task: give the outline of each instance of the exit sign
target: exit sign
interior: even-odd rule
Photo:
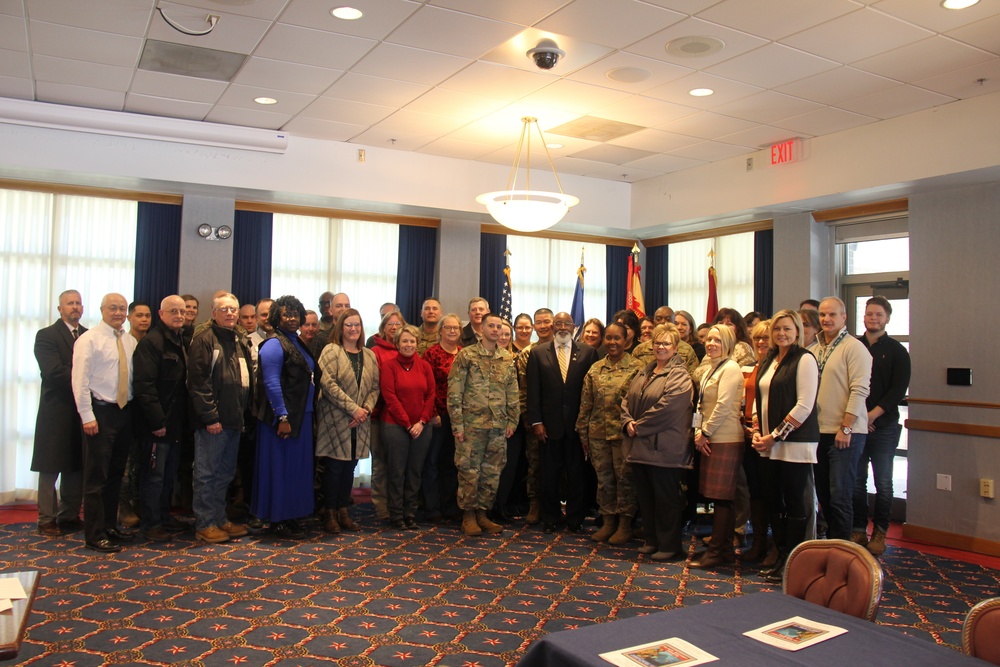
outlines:
[[[774,144],[770,147],[771,165],[777,165],[797,161],[801,159],[801,139],[796,138]]]

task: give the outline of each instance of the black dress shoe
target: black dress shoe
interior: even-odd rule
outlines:
[[[281,521],[271,525],[271,533],[281,538],[288,539],[299,540],[304,539],[305,533],[296,525],[289,521]]]
[[[409,517],[404,520],[406,530],[407,529],[410,530],[418,529],[419,527],[414,517]]]
[[[89,541],[85,542],[85,546],[91,550],[103,553],[116,553],[122,551],[122,547],[112,543],[112,542],[107,539],[102,539],[95,541]]]
[[[556,532],[557,528],[556,524],[551,522],[544,522],[543,529],[544,533],[549,534]]]
[[[54,521],[38,524],[38,530],[41,535],[53,537],[65,535],[63,529]]]
[[[162,522],[161,527],[169,533],[178,533],[183,532],[190,528],[191,526],[179,520],[175,517],[171,516],[168,520]]]
[[[130,532],[121,531],[116,528],[106,529],[106,532],[108,540],[119,542],[132,542],[135,538],[135,534]]]
[[[58,527],[67,533],[82,531],[84,526],[82,519],[77,518],[64,521],[58,521]]]
[[[391,526],[396,530],[406,530],[408,526],[405,519],[400,518],[398,519],[391,519]]]
[[[567,524],[567,528],[568,532],[573,533],[579,533],[582,529],[582,523],[574,521],[569,521]]]

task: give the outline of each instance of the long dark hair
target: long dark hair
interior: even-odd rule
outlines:
[[[721,324],[724,320],[728,318],[735,328],[736,337],[737,341],[743,342],[752,347],[752,342],[743,317],[739,312],[732,308],[721,308],[718,312],[713,324]]]
[[[358,346],[359,348],[364,346],[365,339],[363,320],[358,310],[352,308],[348,308],[343,311],[337,319],[333,327],[328,343],[335,343],[343,347],[343,335],[344,323],[347,318],[353,316],[357,316],[361,322],[361,328]]]

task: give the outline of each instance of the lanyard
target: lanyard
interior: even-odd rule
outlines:
[[[835,349],[845,337],[848,329],[844,328],[833,342],[826,346],[820,346],[820,354],[818,360],[818,365],[819,375],[821,376],[828,360]]]
[[[696,411],[701,412],[701,405],[704,395],[706,386],[715,373],[722,365],[726,364],[730,360],[727,358],[719,362],[706,377],[703,378],[699,387],[699,396]]]

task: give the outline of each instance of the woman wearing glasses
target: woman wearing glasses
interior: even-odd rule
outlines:
[[[444,517],[457,517],[459,513],[456,499],[457,489],[457,469],[454,462],[455,444],[447,408],[448,376],[454,359],[461,347],[459,343],[461,336],[461,318],[452,312],[441,319],[439,342],[429,347],[423,354],[423,359],[430,365],[435,381],[435,406],[438,414],[430,423],[433,428],[430,444],[423,468],[421,494],[424,510],[429,521],[438,522]]]
[[[371,450],[372,462],[371,485],[371,497],[378,518],[384,520],[388,519],[385,488],[386,472],[386,454],[381,443],[381,413],[384,407],[384,399],[380,396],[372,417]],[[398,309],[385,314],[379,323],[378,333],[372,336],[372,345],[380,370],[384,371],[385,364],[396,357],[398,353],[394,342],[396,334],[405,324],[405,320]]]
[[[324,531],[335,535],[343,530],[360,530],[360,526],[350,518],[349,510],[357,460],[369,457],[371,438],[371,419],[379,394],[379,370],[375,354],[363,346],[364,332],[360,312],[352,308],[344,311],[335,323],[328,343],[319,358],[319,366],[321,373],[321,391],[317,406],[317,437],[315,454],[323,462],[322,485],[324,505],[321,514]]]

